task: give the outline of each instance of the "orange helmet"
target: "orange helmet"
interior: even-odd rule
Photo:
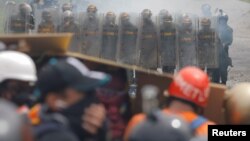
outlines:
[[[168,90],[169,94],[169,96],[171,96],[185,100],[195,104],[196,105],[201,107],[205,107],[207,104],[209,93],[209,85],[210,81],[208,75],[204,72],[198,68],[194,67],[185,67],[174,77],[173,81],[170,85],[170,86]]]

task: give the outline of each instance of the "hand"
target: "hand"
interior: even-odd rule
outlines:
[[[89,108],[85,109],[84,114],[82,118],[83,122],[82,123],[82,127],[87,131],[92,134],[96,134],[98,131],[102,126],[104,121],[105,121],[106,117],[106,112],[104,106],[101,104],[92,104]]]

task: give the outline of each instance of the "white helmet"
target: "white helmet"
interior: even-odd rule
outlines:
[[[11,79],[24,81],[28,81],[33,82],[37,80],[36,73],[36,68],[34,63],[32,59],[27,55],[23,53],[15,51],[2,51],[4,52],[0,52],[0,83],[4,81],[4,80]]]

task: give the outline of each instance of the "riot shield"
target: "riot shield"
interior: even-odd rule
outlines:
[[[158,16],[157,21],[157,29],[159,36],[159,59],[161,69],[162,67],[163,72],[170,73],[174,73],[175,68],[177,64],[176,56],[177,40],[177,28],[175,15],[170,13],[167,11],[162,13],[161,12]]]
[[[17,4],[13,4],[13,2],[8,1],[6,4],[6,12],[4,13],[9,13],[9,15],[6,21],[5,32],[8,33],[30,33],[35,27],[35,19],[33,15],[32,9],[30,5],[26,3],[22,3],[18,5]],[[12,10],[14,11],[9,11]],[[9,8],[11,9],[8,9]]]
[[[7,33],[11,33],[11,28],[10,30],[11,26],[11,17],[15,15],[17,15],[18,11],[16,2],[14,1],[9,0],[5,2],[4,12],[3,16],[4,14],[3,22],[4,20],[4,32]]]
[[[116,61],[117,46],[118,40],[118,27],[116,15],[112,12],[107,12],[104,19],[104,23],[102,27],[102,39],[101,50],[100,57],[106,59]]]
[[[72,11],[66,10],[68,11],[63,12],[61,21],[57,28],[57,31],[60,33],[73,33],[74,35],[71,42],[70,49],[71,51],[76,52],[80,52],[80,46],[81,48],[80,39],[80,29],[78,21],[78,19],[76,19],[80,16],[75,16]]]
[[[41,11],[36,10],[38,15],[37,16],[37,22],[38,24],[37,29],[37,33],[56,33],[57,31],[56,27],[59,22],[59,17],[58,19],[59,13],[58,9],[43,9],[45,10]],[[39,11],[39,15],[38,13]]]
[[[56,32],[56,26],[60,23],[61,19],[60,15],[60,11],[59,7],[53,7],[43,8],[39,8],[35,6],[34,12],[36,19],[36,31],[40,33],[52,33]],[[39,31],[39,29],[38,29],[41,23],[45,24],[44,23],[46,17],[43,17],[43,14],[46,12],[48,12],[51,18],[49,21],[50,22],[44,25],[47,25],[43,28],[45,28],[44,31]],[[51,25],[54,25],[55,27],[53,30]]]
[[[177,56],[178,64],[178,69],[180,69],[187,66],[196,66],[197,64],[197,32],[197,18],[195,15],[184,13],[186,14],[177,14],[178,32],[178,36],[177,34],[178,40]]]
[[[136,65],[136,61],[137,53],[136,49],[138,33],[138,29],[139,21],[138,22],[139,16],[140,15],[131,13],[131,14],[126,13],[122,13],[119,18],[119,31],[118,50],[118,61],[122,63]]]
[[[203,69],[209,69],[218,68],[218,51],[217,40],[218,38],[216,34],[215,29],[216,18],[211,18],[203,17],[199,19],[199,24],[198,39],[197,56],[198,62],[198,66]]]
[[[92,56],[99,57],[100,56],[101,38],[102,20],[102,16],[99,14],[95,13],[86,12],[81,14],[80,18],[82,18],[82,20],[80,20],[81,36],[81,52],[84,54]]]
[[[146,11],[146,13],[145,10],[141,13],[140,18],[140,26],[138,36],[139,36],[138,47],[139,54],[138,65],[142,67],[147,69],[151,69],[156,70],[158,66],[158,41],[157,36],[156,21],[156,17],[152,17],[152,15],[151,11]]]

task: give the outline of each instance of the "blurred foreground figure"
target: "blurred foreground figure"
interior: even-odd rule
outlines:
[[[29,31],[34,29],[35,25],[35,21],[34,17],[32,13],[32,9],[30,5],[26,3],[22,3],[19,5],[19,9],[18,14],[11,16],[9,28],[11,32],[16,33],[28,33]]]
[[[190,127],[195,136],[201,136],[203,135],[208,136],[208,125],[215,124],[202,116],[201,117],[203,110],[207,104],[209,96],[209,78],[206,73],[198,68],[194,67],[184,67],[175,77],[169,88],[165,93],[168,97],[166,103],[166,108],[162,110],[167,114],[173,114],[177,115],[181,117],[190,124]],[[134,130],[136,125],[140,124],[145,117],[146,116],[142,114],[138,114],[133,117],[130,121],[126,130],[125,137],[126,141],[133,130]]]
[[[0,135],[0,141],[26,141],[21,138],[22,135],[22,121],[20,117],[16,111],[17,110],[15,106],[8,102],[4,100],[0,99],[0,126],[1,130]]]
[[[128,141],[189,141],[191,137],[191,132],[187,123],[186,123],[179,118],[175,116],[171,115],[166,115],[165,113],[158,111],[157,111],[150,114],[133,129],[130,136]]]
[[[0,67],[1,65],[0,74],[0,97],[4,99],[8,100],[12,102],[18,106],[30,106],[33,104],[32,93],[32,82],[34,83],[37,79],[36,74],[36,70],[35,65],[32,59],[27,55],[23,53],[14,51],[3,51],[1,52],[0,53]]]
[[[103,73],[99,72],[90,71],[86,66],[76,59],[72,58],[66,58],[61,60],[52,59],[47,65],[42,68],[38,76],[38,82],[37,84],[39,92],[42,94],[41,98],[43,105],[41,106],[37,105],[30,114],[34,116],[33,120],[33,124],[36,124],[35,131],[39,131],[42,129],[47,129],[45,133],[39,133],[44,136],[42,137],[47,139],[47,141],[51,140],[52,135],[55,139],[53,140],[58,140],[73,141],[77,140],[76,137],[81,141],[89,140],[96,141],[105,141],[106,137],[106,115],[105,111],[104,106],[99,103],[95,94],[95,88],[99,87],[109,82],[109,76]],[[67,126],[67,120],[68,121],[69,129]],[[39,134],[35,136],[39,137]]]
[[[52,33],[56,32],[56,28],[55,25],[52,20],[52,16],[50,12],[48,11],[43,11],[42,14],[42,22],[39,24],[38,29],[38,33]]]
[[[225,114],[226,120],[228,124],[242,125],[246,125],[250,124],[250,101],[249,103],[250,95],[250,83],[240,83],[238,84],[226,92],[225,105]]]

